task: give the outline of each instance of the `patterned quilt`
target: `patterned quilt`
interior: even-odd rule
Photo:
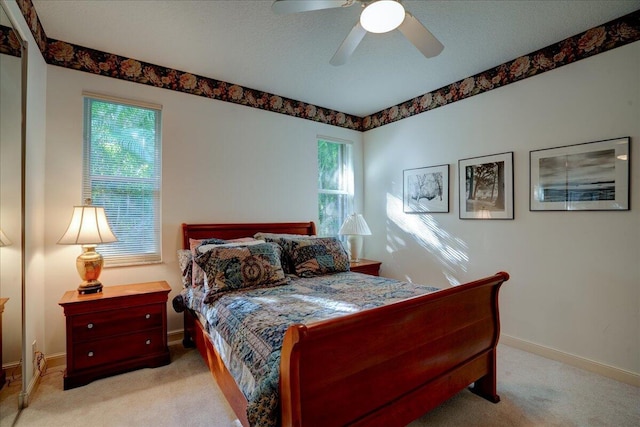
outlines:
[[[183,294],[188,307],[198,311],[206,321],[208,332],[226,364],[248,401],[247,415],[251,425],[257,427],[267,427],[279,425],[279,402],[278,391],[280,353],[285,332],[290,325],[298,323],[307,324],[395,302],[404,299],[438,290],[437,288],[351,272],[343,272],[311,278],[294,277],[291,284],[281,286],[218,294],[213,298],[194,293],[193,289],[184,289]]]

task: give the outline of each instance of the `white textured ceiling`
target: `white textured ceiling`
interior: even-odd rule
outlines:
[[[599,0],[435,1],[403,1],[404,7],[423,23],[446,47],[436,58],[427,59],[396,30],[386,34],[367,34],[348,63],[339,67],[330,66],[329,60],[358,19],[360,6],[279,16],[271,12],[271,0],[236,1],[212,0],[32,0],[48,37],[232,83],[359,116],[368,115],[488,69],[639,9],[640,0]]]

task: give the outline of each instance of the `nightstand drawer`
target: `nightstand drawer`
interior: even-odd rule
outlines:
[[[96,313],[74,316],[72,322],[73,336],[76,341],[82,341],[102,338],[134,331],[138,331],[162,327],[163,323],[163,314],[165,309],[164,305],[155,304],[153,305],[137,306],[121,310],[105,311]]]
[[[73,369],[84,369],[102,365],[106,363],[111,364],[134,357],[138,358],[155,353],[164,351],[166,346],[163,340],[163,328],[119,336],[100,340],[75,344],[73,350]]]

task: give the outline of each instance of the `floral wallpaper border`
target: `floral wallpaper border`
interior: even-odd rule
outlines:
[[[45,61],[51,64],[167,89],[261,109],[355,130],[361,130],[361,118],[261,91],[222,81],[148,63],[48,38]]]
[[[617,19],[529,54],[431,92],[422,95],[363,118],[362,132],[418,114],[534,76],[615,48],[640,40],[640,9]]]
[[[640,10],[636,11],[567,39],[493,68],[362,118],[269,93],[214,79],[76,45],[62,41],[47,38],[31,0],[16,0],[47,63],[73,69],[247,106],[359,131],[366,131],[391,123],[534,76],[615,48],[640,40]]]
[[[11,27],[0,25],[0,54],[5,54],[17,57],[21,57],[22,53],[21,44],[14,31]]]

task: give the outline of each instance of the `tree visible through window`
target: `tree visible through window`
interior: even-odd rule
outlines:
[[[350,144],[340,143],[318,139],[318,188],[319,196],[318,200],[319,212],[318,234],[322,236],[337,236],[341,225],[348,214],[352,203],[353,174]]]
[[[161,261],[160,248],[160,179],[161,175],[160,144],[160,109],[151,108],[89,97],[85,97],[83,198],[91,198],[94,205],[103,206],[114,234],[119,242],[102,245],[98,249],[105,259],[105,265],[127,265],[157,262]]]

